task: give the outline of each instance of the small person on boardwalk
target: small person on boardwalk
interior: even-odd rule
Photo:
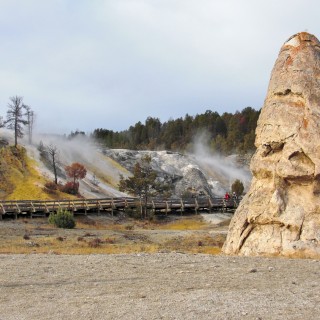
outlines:
[[[230,198],[230,196],[228,192],[227,191],[224,197],[225,200],[229,200]]]

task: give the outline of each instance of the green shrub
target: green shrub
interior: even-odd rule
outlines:
[[[54,225],[59,228],[63,228],[70,229],[74,228],[76,224],[75,220],[71,212],[65,210],[59,209],[57,213],[51,213],[48,219],[48,221],[49,223]]]

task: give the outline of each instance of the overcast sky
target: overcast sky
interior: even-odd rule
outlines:
[[[209,109],[220,113],[241,110],[248,106],[259,109],[263,104],[272,68],[281,46],[291,35],[305,30],[320,38],[320,0],[107,0],[0,0],[0,115],[5,116],[10,95],[22,95],[25,103],[31,106],[37,115],[36,129],[40,132],[68,133],[76,129],[89,132],[96,128],[123,130],[139,121],[144,122],[148,116],[160,118],[162,122],[172,118],[182,117],[186,114],[195,115]]]

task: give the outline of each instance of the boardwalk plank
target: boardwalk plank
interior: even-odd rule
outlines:
[[[110,212],[113,214],[114,210],[126,210],[124,209],[139,210],[141,207],[142,203],[139,198],[125,197],[119,197],[117,198],[87,199],[65,200],[46,200],[48,201],[34,200],[0,201],[0,219],[4,216],[8,215],[29,214],[35,216],[41,215],[44,216],[59,209],[68,210],[78,214],[84,214],[91,213]],[[154,198],[148,202],[147,207],[155,213],[160,212],[165,212],[166,214],[170,212],[192,212],[206,211],[208,212],[222,210],[234,210],[238,205],[238,201],[232,199],[230,200],[226,200],[222,198],[202,198],[176,199],[165,200],[167,199]]]

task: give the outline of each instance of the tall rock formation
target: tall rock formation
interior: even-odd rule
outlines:
[[[242,201],[231,222],[223,251],[228,254],[254,255],[265,254],[270,255],[303,256],[309,257],[320,256],[320,43],[316,37],[303,31],[291,37],[282,47],[273,69],[267,94],[257,126],[255,143],[257,150],[251,161],[250,168],[253,175],[250,189]]]

